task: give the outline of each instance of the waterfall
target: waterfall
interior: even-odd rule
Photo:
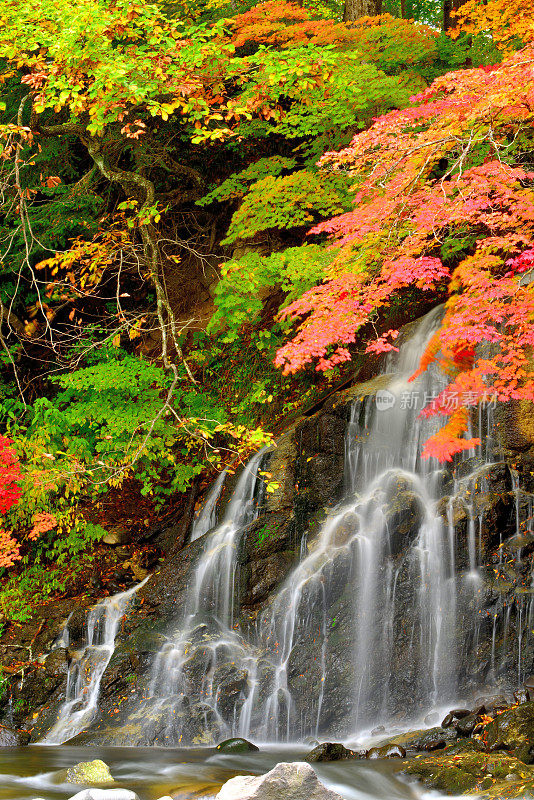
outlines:
[[[352,695],[343,701],[350,707],[350,725],[353,730],[390,718],[393,709],[390,697],[399,654],[395,630],[398,623],[399,585],[411,586],[410,625],[402,639],[403,658],[412,668],[409,681],[422,706],[446,700],[454,688],[454,648],[450,648],[455,626],[455,587],[448,565],[448,532],[433,509],[443,472],[439,463],[420,459],[422,442],[433,432],[434,422],[417,419],[420,409],[446,386],[446,379],[434,368],[412,384],[407,381],[416,369],[425,346],[440,321],[439,309],[426,317],[398,355],[394,379],[378,396],[353,403],[346,439],[346,497],[342,504],[330,513],[310,551],[298,565],[260,620],[257,663],[249,671],[250,692],[241,711],[239,733],[267,739],[292,740],[324,732],[333,709],[325,707],[325,690],[332,681],[329,638],[337,623],[331,611],[345,581],[351,586],[350,617],[345,656],[352,669]],[[303,663],[312,660],[314,674],[312,695],[297,703],[296,651],[304,650]],[[405,515],[405,536],[411,537],[411,545],[403,555],[399,529]]]
[[[241,582],[270,582],[284,559],[297,559],[288,576],[260,607],[239,608],[238,556],[245,530],[259,515],[260,470],[266,450],[254,455],[243,470],[220,522],[216,514],[226,475],[220,474],[191,526],[191,557],[197,559],[179,598],[180,611],[168,624],[164,644],[154,657],[142,701],[135,701],[129,718],[141,744],[212,744],[233,734],[264,741],[296,741],[310,737],[355,739],[377,725],[418,725],[431,708],[464,704],[481,694],[504,690],[530,673],[534,656],[534,579],[520,553],[534,544],[533,522],[534,496],[523,490],[498,447],[491,403],[474,414],[469,437],[479,436],[484,443],[473,452],[460,454],[450,466],[421,456],[424,442],[440,428],[443,418],[420,418],[421,412],[450,382],[435,363],[413,382],[409,381],[441,319],[442,309],[435,309],[404,331],[399,353],[388,356],[380,378],[355,388],[350,402],[341,397],[336,412],[324,415],[336,423],[345,418],[343,499],[333,508],[327,495],[320,520],[315,516],[303,533],[284,507],[266,514],[266,531],[282,517],[281,550],[263,540],[257,561],[251,551],[255,530],[246,540],[248,558]],[[105,655],[96,670],[96,690],[88,679],[69,674],[69,698],[48,740],[66,720],[76,719],[76,733],[93,715],[101,675],[111,656]],[[495,573],[520,575],[499,587]],[[303,467],[304,457],[288,479],[292,482]]]
[[[126,591],[104,599],[89,610],[86,625],[86,645],[73,656],[68,673],[65,700],[59,711],[57,721],[39,744],[62,744],[82,731],[91,723],[97,712],[101,679],[111,659],[115,649],[115,641],[120,623],[126,612],[133,597],[148,580],[149,575],[145,580]],[[57,645],[69,642],[68,622]]]
[[[215,718],[223,731],[226,727],[218,708],[218,694],[215,680],[218,664],[236,647],[237,641],[233,630],[234,604],[236,585],[236,558],[241,532],[258,514],[258,473],[267,449],[265,448],[252,457],[244,468],[229,502],[222,522],[207,538],[204,548],[186,593],[184,611],[175,634],[169,638],[155,659],[148,696],[154,701],[154,715],[162,717],[164,726],[162,736],[164,740],[181,741],[183,735],[182,722],[184,704],[188,706],[190,693],[199,695],[203,705],[201,713]],[[206,503],[207,507],[218,490],[215,486]],[[222,486],[224,475],[216,481]]]
[[[189,541],[192,542],[199,538],[216,526],[217,522],[217,509],[218,503],[226,477],[227,471],[225,470],[220,474],[210,490],[204,503],[195,518],[192,525]]]

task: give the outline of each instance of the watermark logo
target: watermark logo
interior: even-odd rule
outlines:
[[[486,407],[495,407],[497,402],[496,394],[488,392],[482,395],[472,392],[446,389],[440,392],[404,391],[397,395],[386,389],[376,392],[375,403],[378,411],[387,411],[398,403],[400,410],[409,410],[420,411],[433,404],[438,404],[437,412],[443,414],[450,414],[460,407],[480,405]]]
[[[388,410],[394,406],[396,401],[396,398],[394,394],[388,390],[379,390],[376,394],[375,400],[377,409],[380,411],[384,411]]]

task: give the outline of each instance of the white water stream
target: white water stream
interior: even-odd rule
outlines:
[[[124,616],[133,597],[147,581],[148,577],[144,581],[124,592],[106,598],[89,610],[86,625],[86,646],[74,655],[68,671],[65,703],[61,706],[57,721],[39,744],[60,744],[70,739],[88,727],[98,711],[98,700],[101,680],[115,650],[115,641],[121,620]],[[60,644],[69,641],[68,623]]]

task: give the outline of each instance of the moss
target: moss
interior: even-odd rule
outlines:
[[[81,762],[56,774],[57,779],[61,782],[84,785],[107,784],[115,782],[107,765],[102,761],[97,759],[90,762]]]
[[[427,787],[451,794],[467,793],[478,794],[483,791],[485,797],[519,797],[528,795],[534,786],[534,770],[512,756],[500,754],[464,753],[451,754],[444,751],[440,756],[419,756],[404,764],[402,768],[403,774],[416,777]]]

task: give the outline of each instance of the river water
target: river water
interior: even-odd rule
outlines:
[[[65,800],[84,787],[58,783],[53,773],[82,761],[101,759],[107,763],[118,787],[131,789],[137,793],[141,800],[154,800],[170,793],[177,800],[196,800],[214,797],[223,783],[238,774],[263,774],[282,761],[301,761],[311,747],[262,746],[260,752],[237,755],[223,755],[210,748],[195,749],[78,747],[63,745],[59,746],[31,746],[27,748],[0,748],[0,800]],[[436,793],[423,792],[419,787],[402,782],[395,775],[395,764],[391,761],[355,761],[320,764],[313,765],[320,779],[347,800],[427,800],[441,797]]]

